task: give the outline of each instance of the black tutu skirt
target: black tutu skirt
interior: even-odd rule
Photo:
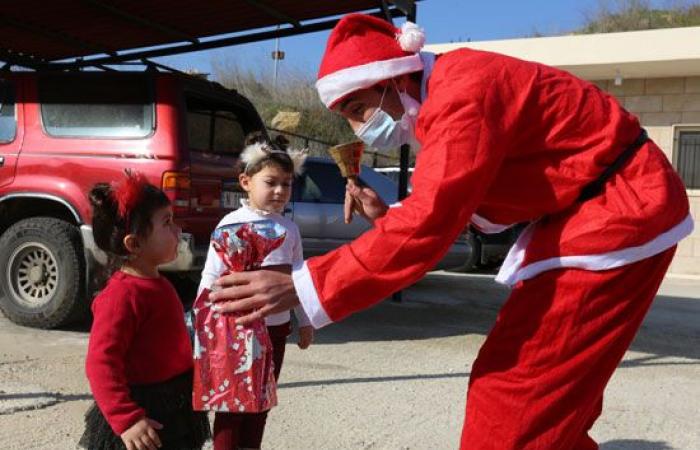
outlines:
[[[163,445],[162,450],[199,450],[211,436],[210,426],[206,413],[192,410],[192,373],[191,371],[164,382],[155,384],[130,386],[131,398],[146,411],[146,416],[162,424],[164,428],[156,430]],[[89,450],[125,450],[126,448],[121,439],[111,428],[104,416],[94,402],[85,416],[85,431],[79,442],[80,446]]]

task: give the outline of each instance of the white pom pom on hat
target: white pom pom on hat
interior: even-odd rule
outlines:
[[[426,37],[423,29],[416,24],[408,21],[401,25],[400,32],[395,35],[402,49],[402,50],[415,53],[420,51],[423,47],[425,43]]]

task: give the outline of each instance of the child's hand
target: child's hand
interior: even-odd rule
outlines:
[[[160,439],[156,431],[163,428],[163,425],[156,421],[148,418],[143,418],[137,422],[124,432],[121,434],[121,438],[128,450],[156,450],[162,446]]]
[[[303,350],[308,348],[312,344],[314,337],[314,330],[312,326],[303,326],[305,327],[300,327],[298,332],[299,334],[299,339],[298,344],[299,348]]]

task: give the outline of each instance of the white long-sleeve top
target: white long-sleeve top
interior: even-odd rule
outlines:
[[[282,245],[273,251],[264,259],[262,266],[287,265],[294,267],[303,264],[303,254],[300,234],[297,225],[288,218],[276,213],[267,213],[263,214],[251,208],[245,202],[240,208],[226,215],[219,223],[217,227],[238,223],[243,223],[262,220],[272,220],[286,229],[286,236]],[[210,289],[215,281],[227,270],[221,259],[210,244],[197,295],[201,293],[205,288]],[[285,311],[267,316],[265,325],[272,326],[279,325],[289,322],[291,317],[289,311]],[[298,305],[294,310],[299,326],[309,326],[310,322],[302,307]]]

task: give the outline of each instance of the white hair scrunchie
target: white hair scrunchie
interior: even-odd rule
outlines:
[[[295,174],[300,175],[303,171],[303,166],[308,154],[308,150],[306,149],[301,150],[291,149],[287,151],[277,150],[264,143],[254,143],[246,147],[241,154],[240,157],[247,168],[253,166],[266,157],[271,153],[280,153],[287,154],[290,158],[293,164]]]

